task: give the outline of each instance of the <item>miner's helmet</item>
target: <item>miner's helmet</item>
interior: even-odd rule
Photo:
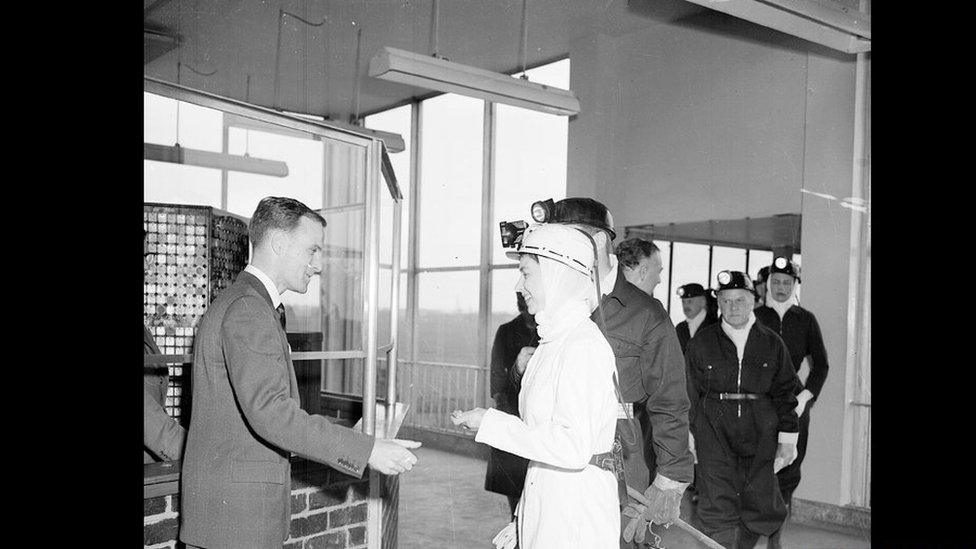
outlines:
[[[506,252],[506,256],[512,259],[518,259],[520,254],[526,253],[549,258],[559,262],[585,275],[590,277],[594,264],[594,251],[590,240],[584,232],[571,226],[553,223],[533,224],[525,229],[519,247],[514,251]]]
[[[739,289],[744,289],[754,293],[754,288],[750,278],[740,271],[735,271],[723,270],[717,274],[718,287],[716,293],[726,290]]]
[[[617,237],[613,227],[613,219],[607,207],[594,199],[585,197],[570,197],[555,202],[550,221],[554,223],[567,224],[583,224],[601,229],[608,233],[611,241]]]
[[[796,264],[784,256],[777,256],[774,260],[769,269],[769,274],[778,273],[787,274],[795,278],[797,282],[800,282],[799,269]]]
[[[701,284],[695,283],[690,283],[681,286],[677,289],[676,294],[683,299],[697,297],[706,295],[706,290]]]

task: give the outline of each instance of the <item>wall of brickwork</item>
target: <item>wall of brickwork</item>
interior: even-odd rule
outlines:
[[[323,465],[296,458],[292,463],[291,525],[288,538],[284,543],[284,549],[361,549],[366,547],[367,500],[369,492],[368,471],[363,479],[355,479]],[[179,493],[171,493],[145,498],[144,503],[144,549],[183,549],[184,545],[177,541],[179,524]],[[380,495],[384,503],[382,524],[384,547],[396,547],[398,492],[398,479],[381,477]]]

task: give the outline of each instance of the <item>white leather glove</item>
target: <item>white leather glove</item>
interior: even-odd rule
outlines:
[[[776,455],[774,459],[774,474],[778,472],[792,463],[796,459],[798,452],[795,444],[785,443],[779,443],[777,448]]]
[[[495,536],[492,541],[494,545],[495,549],[514,549],[517,542],[517,533],[515,521],[512,521]]]
[[[694,459],[694,463],[698,464],[698,461],[695,444],[695,440],[693,435],[689,430],[689,449],[692,454]]]
[[[804,412],[809,401],[812,399],[813,395],[809,390],[804,389],[798,396],[797,394],[798,405],[794,410],[799,418]]]

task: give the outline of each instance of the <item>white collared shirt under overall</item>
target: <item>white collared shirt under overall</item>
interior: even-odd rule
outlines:
[[[697,315],[691,318],[687,319],[687,324],[689,331],[689,338],[693,337],[703,322],[707,314],[706,308],[702,308]]]

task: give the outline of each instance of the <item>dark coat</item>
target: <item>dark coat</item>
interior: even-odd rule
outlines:
[[[689,325],[687,320],[686,320],[679,323],[675,328],[682,352],[686,354],[688,342],[691,338]],[[715,323],[719,321],[718,314],[707,308],[706,309],[706,314],[701,324],[696,331],[696,335],[701,329],[708,325]]]
[[[524,346],[537,347],[539,342],[539,337],[535,328],[528,326],[523,316],[521,315],[498,327],[491,350],[490,387],[496,409],[520,417],[518,406],[519,384],[511,381],[510,370],[515,370],[515,362],[519,352]],[[491,447],[488,460],[485,484],[485,490],[514,497],[519,497],[523,489],[528,460],[516,455]]]
[[[782,322],[776,310],[768,306],[759,307],[754,312],[756,318],[766,326],[780,335],[787,347],[793,362],[794,369],[799,373],[800,365],[806,356],[810,356],[810,371],[805,384],[800,386],[798,393],[805,389],[809,390],[813,395],[813,399],[807,404],[808,409],[819,395],[827,376],[829,368],[825,346],[819,325],[813,313],[797,305],[793,305],[785,312]]]
[[[311,415],[301,409],[299,391],[285,333],[265,287],[254,275],[243,271],[234,284],[220,293],[201,319],[195,340],[192,370],[193,412],[190,421],[181,476],[181,540],[190,545],[212,548],[257,548],[280,547],[289,533],[291,478],[289,454],[293,453],[323,463],[358,479],[362,476],[374,444],[374,437],[334,424],[321,415]]]
[[[179,423],[168,415],[164,407],[168,388],[168,367],[164,364],[144,367],[144,464],[160,461],[178,460],[181,456],[185,438],[185,430]],[[148,329],[144,324],[144,355],[161,354]]]

